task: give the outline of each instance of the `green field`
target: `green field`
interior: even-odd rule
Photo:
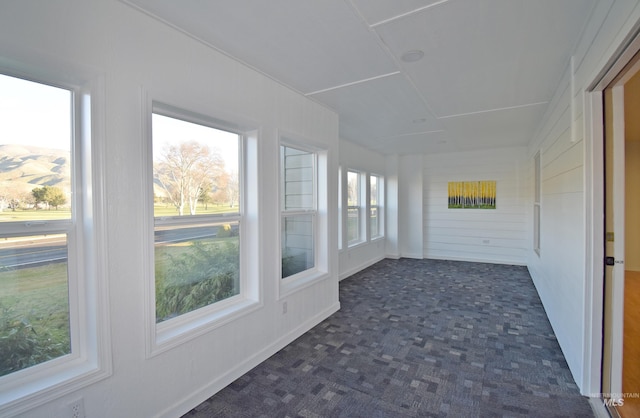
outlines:
[[[61,208],[57,210],[53,209],[43,209],[37,210],[29,209],[25,210],[19,209],[15,211],[7,210],[0,212],[0,222],[13,222],[40,220],[47,220],[70,219],[71,215],[70,209]],[[218,205],[210,204],[205,206],[201,204],[197,207],[196,215],[207,214],[234,213],[238,211],[237,205],[232,208],[227,205]],[[154,204],[154,216],[159,217],[178,216],[178,212],[175,206],[163,204]],[[189,215],[188,207],[185,209],[184,215]]]
[[[238,291],[238,270],[239,254],[238,250],[239,240],[237,236],[200,239],[195,241],[156,246],[155,253],[156,313],[158,322],[189,312],[226,298]]]
[[[14,211],[11,210],[7,210],[0,212],[0,222],[22,221],[43,220],[71,219],[71,213],[70,209],[65,209],[61,208],[58,210],[53,209],[49,210],[45,209],[35,210],[32,209],[24,210],[19,209]]]
[[[67,263],[58,263],[49,265],[15,270],[0,271],[0,308],[2,316],[0,320],[0,376],[66,354],[70,352],[70,342],[67,273]]]
[[[70,337],[67,262],[35,267],[16,269],[0,267],[0,376],[20,370],[69,353],[71,349]],[[170,297],[181,306],[179,314],[208,304],[205,297],[202,301],[189,302],[212,292],[214,301],[227,296],[228,291],[214,278],[225,272],[237,271],[238,236],[223,236],[219,229],[217,238],[157,246],[155,252],[155,265],[157,285],[161,291],[157,294],[159,306],[165,306],[164,298]],[[0,222],[40,220],[69,219],[70,211],[60,210],[23,210],[0,212]],[[195,282],[191,285],[180,285],[181,293],[170,293],[187,269],[200,272],[213,269],[205,279],[217,289],[205,290]],[[205,212],[204,205],[198,214],[237,212],[237,207],[209,205]],[[156,207],[156,216],[176,216],[174,207]],[[10,249],[17,238],[5,238],[2,245],[6,249]]]
[[[201,204],[197,206],[196,215],[209,214],[233,213],[238,211],[238,206],[235,206],[232,208],[227,205],[216,205],[210,204],[205,206]],[[176,208],[172,205],[160,204],[154,204],[154,217],[173,216],[178,216],[178,212]],[[186,206],[184,210],[184,215],[189,215],[189,210]]]

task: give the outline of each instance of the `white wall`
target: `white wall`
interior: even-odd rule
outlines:
[[[349,141],[344,140],[340,140],[340,155],[339,159],[342,172],[343,187],[342,188],[343,197],[342,201],[346,203],[346,174],[347,170],[354,170],[362,173],[379,175],[384,177],[386,182],[386,171],[385,158],[382,154],[369,150]],[[348,247],[345,239],[339,252],[339,278],[343,279],[379,261],[385,257],[385,238],[379,238],[374,240],[370,240]],[[343,220],[346,221],[346,207],[343,207]],[[343,223],[343,230],[346,234],[346,223]]]
[[[423,199],[423,160],[421,155],[404,155],[399,157],[398,162],[398,182],[399,186],[398,191],[398,214],[399,222],[398,226],[399,234],[398,238],[399,246],[399,253],[400,257],[414,258],[423,259],[423,209],[422,205]]]
[[[526,149],[522,148],[505,149],[430,155],[424,156],[424,257],[429,258],[525,265],[527,250],[531,246],[526,233],[528,203],[530,199],[530,185],[526,178]],[[496,180],[496,209],[448,209],[448,181],[479,181],[481,180]]]
[[[386,158],[385,164],[386,168],[386,177],[385,198],[386,202],[385,215],[386,230],[385,239],[385,252],[387,257],[395,259],[400,258],[399,241],[399,209],[398,205],[399,189],[399,167],[398,163],[399,159],[399,155],[391,155]]]
[[[403,257],[423,259],[423,207],[422,202],[423,186],[423,155],[391,155],[386,157],[385,164],[387,172],[385,195],[386,195],[386,242],[385,249],[386,257],[395,259]]]
[[[595,261],[590,259],[589,247],[604,245],[597,242],[587,242],[586,234],[590,229],[584,214],[594,212],[594,218],[588,217],[590,223],[602,214],[602,202],[593,202],[594,190],[585,188],[585,178],[598,187],[597,172],[593,180],[590,165],[585,165],[585,154],[588,161],[603,157],[590,155],[591,146],[584,134],[591,121],[584,118],[584,92],[598,77],[640,16],[637,0],[609,0],[598,2],[575,50],[573,75],[569,64],[537,134],[528,151],[530,168],[527,173],[533,174],[533,157],[539,150],[541,155],[542,175],[541,220],[541,251],[539,256],[531,250],[528,255],[528,266],[548,316],[573,375],[583,394],[599,392],[599,348],[593,346],[601,345],[601,323],[594,319],[594,310],[601,310],[602,271],[590,271]]]
[[[62,68],[82,68],[104,77],[104,96],[94,98],[102,103],[107,176],[103,179],[106,188],[108,240],[107,280],[112,342],[113,372],[111,377],[27,412],[24,416],[35,417],[63,416],[62,408],[69,400],[83,396],[87,417],[131,417],[178,416],[226,385],[338,309],[337,238],[335,228],[328,228],[330,277],[286,296],[288,310],[284,315],[278,295],[278,246],[272,243],[278,235],[278,165],[278,131],[291,132],[327,149],[329,156],[329,225],[336,225],[337,219],[337,183],[338,119],[336,114],[200,43],[118,1],[55,0],[3,2],[0,13],[0,55],[8,60],[56,63]],[[147,186],[141,182],[144,141],[142,136],[144,92],[152,92],[165,102],[222,119],[235,119],[255,125],[258,130],[260,257],[260,282],[262,306],[257,310],[164,353],[147,359],[145,352],[145,275],[144,248],[149,245],[143,230],[145,214],[141,199]]]

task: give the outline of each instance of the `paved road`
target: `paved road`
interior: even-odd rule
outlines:
[[[66,262],[67,258],[67,248],[64,236],[53,236],[27,240],[13,241],[0,241],[0,267],[11,268],[23,268],[62,262]],[[155,232],[155,244],[163,244],[192,241],[196,239],[211,238],[216,237],[217,227],[208,227],[210,228],[194,227],[190,227],[175,229],[160,229]],[[232,229],[237,230],[237,225],[233,225]]]
[[[0,266],[7,268],[22,268],[26,267],[67,261],[67,250],[65,238],[60,236],[53,236],[34,239],[15,241],[4,241],[0,247]]]

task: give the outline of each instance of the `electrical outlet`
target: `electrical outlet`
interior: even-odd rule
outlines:
[[[85,418],[85,415],[83,398],[79,398],[67,404],[67,417],[72,418]]]
[[[286,301],[282,303],[282,314],[286,314],[288,310],[288,305]]]

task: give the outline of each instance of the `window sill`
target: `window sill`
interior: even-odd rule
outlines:
[[[19,414],[75,391],[101,380],[111,376],[110,362],[94,359],[89,361],[76,358],[68,361],[60,361],[54,360],[49,363],[44,363],[40,367],[36,366],[0,378],[0,416],[11,416]]]
[[[230,298],[227,302],[217,302],[224,305],[212,310],[205,308],[185,314],[166,322],[151,325],[150,340],[148,344],[147,357],[150,358],[183,344],[227,323],[231,322],[260,308],[263,304],[256,300],[248,299]]]
[[[328,272],[316,270],[297,277],[292,277],[292,280],[284,279],[280,286],[280,292],[279,297],[282,298],[304,289],[330,277]]]
[[[349,243],[347,248],[348,250],[362,246],[368,243],[367,241],[363,240],[355,242],[352,243]]]

